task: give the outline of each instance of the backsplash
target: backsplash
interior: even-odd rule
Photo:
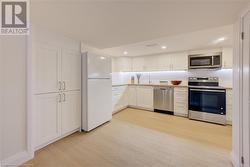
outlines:
[[[187,85],[188,79],[188,77],[211,77],[209,76],[215,77],[219,77],[220,81],[220,86],[231,87],[232,87],[233,70],[231,69],[211,70],[203,69],[205,70],[200,70],[180,71],[172,71],[152,72],[140,72],[142,75],[140,81],[140,83],[144,84],[148,84],[149,82],[154,84],[158,84],[160,80],[169,81],[169,85],[171,80],[181,80],[183,81],[181,85]],[[136,72],[122,72],[118,73],[112,73],[112,84],[114,85],[125,84],[130,83],[130,80],[131,76],[135,76],[135,83],[137,83]]]

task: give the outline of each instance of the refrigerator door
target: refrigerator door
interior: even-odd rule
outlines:
[[[87,115],[87,127],[86,131],[89,131],[111,120],[112,118],[112,83],[111,79],[88,79],[88,102],[87,106],[88,110]]]
[[[112,70],[111,58],[105,56],[99,55],[92,53],[88,53],[87,59],[88,63],[88,78],[111,78],[111,74]]]

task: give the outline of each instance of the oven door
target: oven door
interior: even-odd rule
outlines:
[[[212,67],[213,63],[213,56],[189,56],[189,69],[202,68],[207,68]]]
[[[193,88],[189,88],[189,110],[192,111],[203,112],[213,114],[226,115],[226,90],[222,89],[207,89]]]

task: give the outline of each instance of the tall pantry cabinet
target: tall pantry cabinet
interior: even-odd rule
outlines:
[[[56,36],[44,31],[34,31],[32,38],[32,42],[33,86],[33,95],[34,103],[33,105],[35,121],[35,147],[38,149],[48,144],[74,132],[80,130],[81,122],[81,65],[80,42],[65,38],[61,36]]]

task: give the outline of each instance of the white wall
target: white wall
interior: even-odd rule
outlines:
[[[181,80],[183,81],[182,85],[187,85],[188,76],[189,77],[193,76],[200,77],[205,77],[210,76],[214,77],[215,76],[219,77],[221,86],[230,87],[232,87],[232,81],[233,73],[232,69],[223,69],[221,70],[201,70],[181,71],[173,71],[153,72],[145,72],[141,73],[142,75],[141,80],[140,78],[140,83],[144,83],[148,84],[149,82],[149,77],[152,83],[158,84],[160,80],[165,80],[169,81],[174,80]],[[132,72],[125,72],[123,73],[113,73],[112,76],[112,83],[113,85],[130,83],[130,78],[131,76],[135,76],[136,81],[136,73]]]
[[[1,116],[1,143],[2,159],[6,159],[18,153],[25,151],[27,147],[26,140],[26,91],[26,56],[27,52],[26,37],[24,36],[1,36],[0,43],[1,48],[0,51],[1,73],[1,90],[1,97],[2,99],[0,104]]]

